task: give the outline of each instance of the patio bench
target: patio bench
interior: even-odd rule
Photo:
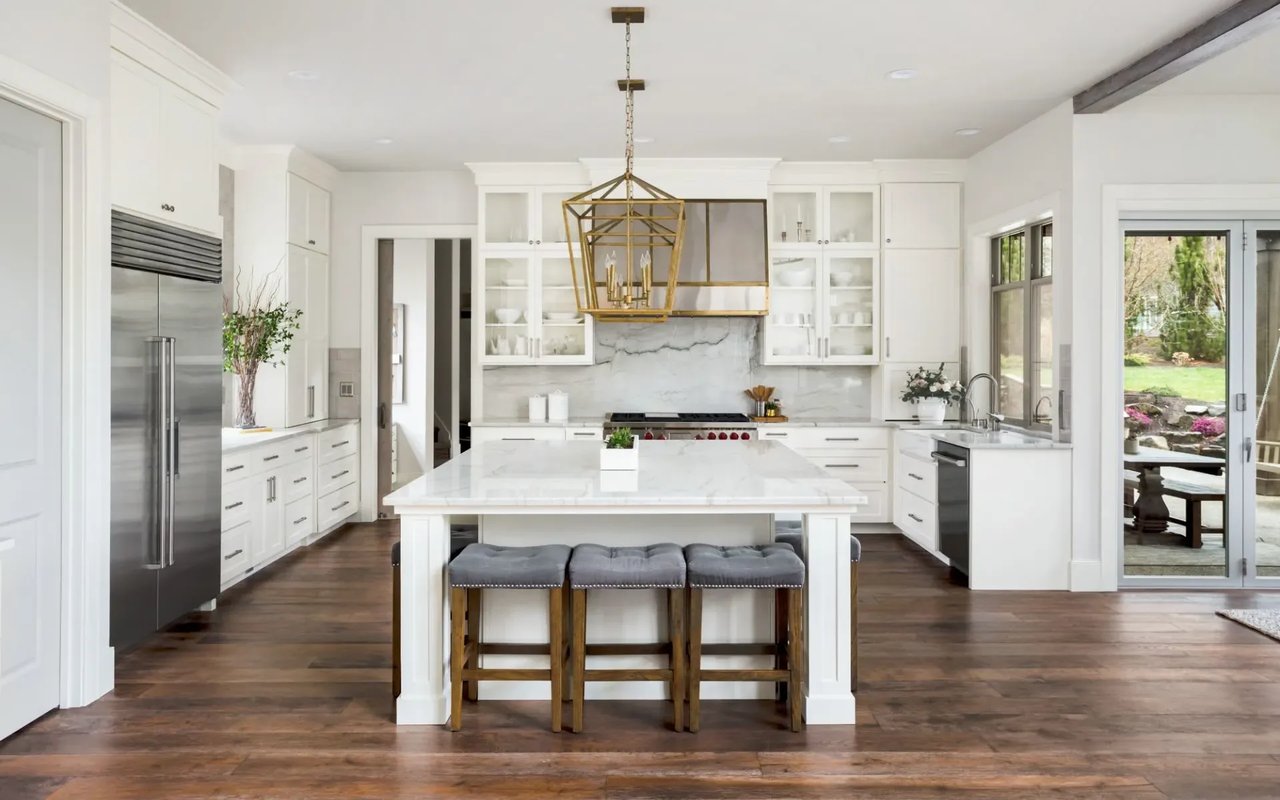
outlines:
[[[1192,548],[1202,548],[1202,532],[1222,532],[1222,528],[1205,527],[1202,522],[1201,503],[1206,502],[1223,502],[1226,494],[1221,490],[1181,481],[1164,478],[1162,482],[1162,494],[1184,500],[1186,504],[1187,512],[1185,521],[1170,516],[1170,520],[1182,525],[1186,531],[1187,545]],[[1136,492],[1139,487],[1139,475],[1136,471],[1126,470],[1124,480],[1125,488]],[[1141,544],[1141,530],[1139,526],[1139,536]]]

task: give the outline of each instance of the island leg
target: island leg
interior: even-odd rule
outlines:
[[[401,518],[401,691],[396,708],[396,724],[445,724],[449,715],[449,610],[446,575],[450,549],[448,516],[404,514]]]
[[[851,635],[850,534],[850,515],[807,514],[804,522],[807,565],[807,596],[804,604],[807,615],[807,630],[803,638],[807,649],[808,666],[805,693],[805,718],[808,725],[855,724],[855,698],[851,691],[852,649]]]

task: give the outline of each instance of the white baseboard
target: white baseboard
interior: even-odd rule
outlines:
[[[856,699],[851,693],[831,696],[809,694],[806,699],[805,721],[809,725],[854,725],[856,720]]]
[[[1101,562],[1094,560],[1073,560],[1070,565],[1070,590],[1076,592],[1108,592],[1117,590],[1117,579],[1115,575],[1109,576],[1104,575]]]
[[[401,694],[396,700],[396,725],[442,725],[448,720],[448,702],[446,697],[416,696]]]

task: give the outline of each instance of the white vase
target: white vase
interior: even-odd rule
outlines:
[[[602,447],[600,454],[600,470],[605,471],[638,470],[638,450],[637,443],[633,441],[633,446],[629,448],[612,448]]]
[[[915,401],[917,412],[917,418],[920,423],[931,424],[938,424],[944,422],[948,405],[945,400],[938,398],[920,398]]]

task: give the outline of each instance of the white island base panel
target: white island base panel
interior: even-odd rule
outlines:
[[[443,724],[448,720],[449,651],[446,568],[449,555],[449,516],[402,512],[401,694],[397,702],[397,724]],[[553,543],[572,545],[590,542],[616,546],[662,543],[763,544],[772,541],[774,514],[728,514],[716,509],[698,513],[664,513],[666,509],[630,507],[618,513],[580,514],[530,513],[481,515],[480,538],[485,543],[514,546]],[[803,515],[807,537],[809,666],[805,718],[809,725],[855,724],[855,702],[851,686],[849,515],[812,513]],[[590,643],[662,641],[666,635],[664,590],[589,590],[587,636]],[[773,638],[773,594],[772,590],[704,590],[704,643],[769,641]],[[540,590],[484,590],[483,635],[486,642],[545,642],[548,636],[547,592]],[[665,699],[669,695],[663,682],[588,682],[587,699]],[[480,699],[550,699],[547,682],[480,682]],[[703,682],[703,699],[766,699],[774,697],[773,683]],[[623,668],[665,664],[665,655],[588,659],[588,667]],[[772,657],[704,656],[706,668],[768,666]],[[484,666],[544,666],[546,657],[486,655]]]

